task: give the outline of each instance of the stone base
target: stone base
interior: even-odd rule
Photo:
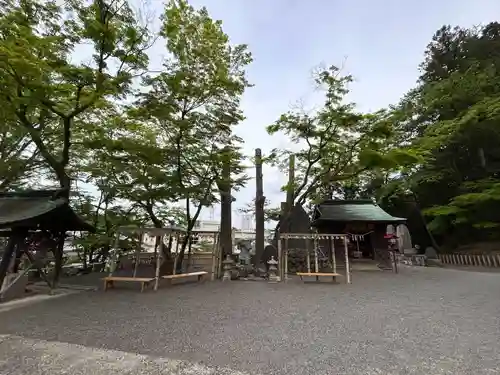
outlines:
[[[232,269],[230,272],[231,276],[231,280],[235,280],[239,279],[240,275],[240,273],[239,269]]]
[[[410,256],[418,254],[418,250],[413,248],[411,249],[405,249],[403,250],[403,254],[406,256]]]
[[[399,263],[415,266],[427,266],[429,261],[425,255],[419,254],[418,255],[404,256],[399,258]]]
[[[427,265],[431,267],[444,267],[443,263],[438,259],[427,259]]]

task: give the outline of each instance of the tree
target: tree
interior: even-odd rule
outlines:
[[[0,20],[0,77],[2,89],[0,97],[6,111],[16,118],[22,129],[36,147],[41,156],[55,175],[61,187],[70,190],[71,178],[67,169],[70,163],[75,119],[99,106],[101,102],[111,97],[119,98],[130,92],[133,77],[146,69],[148,60],[144,50],[148,47],[149,35],[147,28],[140,25],[126,0],[81,2],[72,0],[60,5],[55,1],[28,0],[24,1],[4,0],[0,3],[3,11]],[[91,45],[93,50],[92,61],[73,62],[72,53],[80,45]]]
[[[232,133],[232,128],[244,119],[240,106],[240,98],[246,88],[250,86],[245,76],[245,68],[251,61],[251,56],[244,45],[231,46],[227,35],[222,31],[221,22],[212,20],[205,8],[196,10],[184,0],[173,0],[168,2],[164,13],[161,34],[166,40],[166,45],[170,57],[164,61],[162,72],[155,76],[149,76],[143,82],[148,91],[141,96],[135,117],[147,124],[157,137],[159,150],[163,151],[163,167],[173,189],[170,198],[172,202],[184,200],[188,233],[192,230],[202,208],[207,207],[218,201],[216,188],[227,182],[234,186],[243,183],[240,146],[241,140]],[[221,173],[223,164],[230,162],[232,174],[231,181],[223,181]],[[183,257],[188,241],[187,235],[181,246],[179,257]]]
[[[14,189],[23,185],[29,179],[35,177],[35,172],[40,173],[43,168],[38,151],[31,140],[20,128],[15,120],[3,119],[0,131],[0,190]]]
[[[352,80],[352,76],[342,76],[337,68],[333,66],[327,70],[321,71],[316,78],[316,83],[325,90],[325,104],[318,110],[308,114],[304,110],[288,112],[282,115],[278,121],[268,127],[268,133],[273,134],[280,131],[288,135],[293,143],[305,146],[296,154],[296,182],[294,186],[288,186],[284,189],[293,189],[293,199],[295,204],[303,204],[310,200],[314,201],[331,198],[337,185],[345,181],[351,181],[365,172],[379,168],[393,168],[398,165],[413,162],[416,158],[409,151],[388,148],[393,131],[387,114],[383,111],[372,114],[363,114],[356,111],[354,104],[343,102],[348,91],[348,85]],[[274,150],[269,160],[284,168],[288,165],[289,150]]]
[[[437,32],[426,52],[419,85],[408,94],[393,113],[399,115],[394,127],[406,138],[404,147],[410,147],[422,156],[423,160],[404,173],[404,180],[398,178],[394,181],[407,186],[406,191],[410,190],[430,221],[428,227],[437,236],[440,242],[451,247],[467,242],[495,238],[497,232],[490,230],[500,223],[494,214],[499,206],[497,179],[500,171],[498,145],[499,139],[499,82],[500,55],[497,50],[500,43],[500,23],[491,23],[481,28],[467,29],[444,27]]]
[[[94,197],[79,191],[77,198],[73,200],[73,206],[76,212],[87,221],[93,224],[96,229],[96,233],[75,233],[73,236],[73,243],[77,249],[80,260],[86,269],[88,263],[97,262],[104,262],[108,259],[112,247],[115,243],[118,228],[122,226],[143,226],[145,223],[145,218],[140,213],[135,206],[123,206],[118,204],[106,194],[105,190],[101,190],[96,204]],[[127,239],[121,239],[118,244],[119,249],[135,249],[136,244]]]
[[[266,199],[264,203],[264,218],[265,222],[278,221],[280,217],[281,213],[281,208],[277,207],[272,207],[272,203],[270,200]],[[245,214],[249,214],[255,217],[255,197],[252,202],[248,203],[243,207],[238,210],[241,213]]]
[[[146,27],[140,26],[126,0],[80,2],[72,0],[60,4],[55,1],[25,0],[2,0],[0,4],[2,8],[0,19],[0,98],[3,114],[15,124],[19,125],[16,129],[21,136],[29,139],[62,188],[70,193],[72,177],[69,168],[74,155],[71,150],[77,133],[86,134],[77,126],[85,124],[80,120],[111,98],[120,99],[130,92],[133,77],[146,69],[148,60],[144,50],[148,47],[149,33]],[[93,53],[91,61],[75,61],[74,50],[83,45],[90,45]],[[64,242],[60,239],[58,247],[54,251],[55,259],[54,286],[57,282],[62,265],[62,254]]]

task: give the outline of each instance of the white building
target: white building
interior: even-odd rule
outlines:
[[[204,232],[202,231],[211,232],[218,232],[220,228],[220,221],[210,220],[197,220],[193,228],[193,231],[199,231]]]

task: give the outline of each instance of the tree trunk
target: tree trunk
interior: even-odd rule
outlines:
[[[2,255],[2,258],[0,262],[0,290],[3,285],[3,282],[7,273],[7,271],[11,262],[12,257],[15,252],[17,243],[19,242],[19,237],[16,233],[12,233],[9,239],[7,246]]]
[[[221,209],[220,240],[223,258],[232,254],[232,213],[231,209],[232,201],[231,189],[230,174],[231,173],[229,161],[224,163],[222,173],[222,180],[219,184],[219,189],[221,197]]]
[[[63,264],[63,253],[65,238],[65,232],[61,232],[63,233],[58,234],[58,239],[57,244],[53,251],[55,262],[54,272],[53,275],[52,286],[54,289],[57,288],[61,273]]]
[[[258,268],[262,259],[261,259],[264,253],[264,245],[265,237],[264,239],[265,215],[264,209],[265,203],[265,197],[263,191],[262,155],[261,150],[259,148],[255,150],[255,159],[256,181],[255,210],[256,235],[254,266]]]
[[[428,230],[427,223],[424,216],[421,211],[418,199],[415,193],[411,192],[410,196],[411,200],[405,202],[410,203],[410,204],[416,212],[423,226],[425,233],[428,237],[433,248],[437,251],[439,251],[440,247],[437,243],[434,237],[430,231]],[[425,249],[421,249],[424,251],[425,253]]]
[[[192,236],[190,233],[188,241],[188,255],[186,268],[186,272],[189,272],[190,264],[191,264],[192,254]]]
[[[185,253],[185,251],[188,245],[188,243],[192,228],[188,226],[187,230],[183,238],[181,245],[178,249],[178,253],[176,254],[177,258],[176,269],[176,273],[181,273],[182,271],[182,265]]]

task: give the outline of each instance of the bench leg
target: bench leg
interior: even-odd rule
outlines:
[[[198,275],[198,282],[201,282],[203,278],[203,275]]]
[[[104,291],[105,291],[109,288],[113,288],[114,284],[112,280],[105,280],[104,283]]]
[[[147,281],[148,282],[144,282],[142,283],[141,292],[142,292],[150,286],[151,282]]]
[[[334,276],[332,277],[334,284],[336,281],[336,277]]]
[[[319,281],[319,276],[316,276],[316,281]]]

